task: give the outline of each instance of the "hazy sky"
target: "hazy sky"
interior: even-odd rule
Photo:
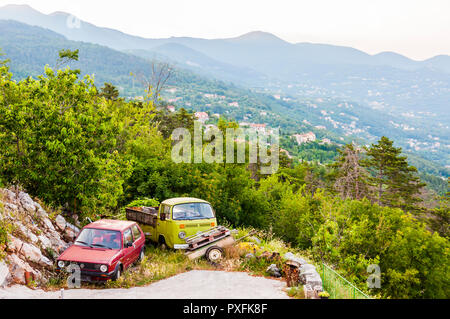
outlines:
[[[44,13],[63,11],[71,13],[83,20],[87,21],[99,26],[114,28],[130,34],[154,38],[174,36],[187,36],[209,38],[220,38],[237,36],[250,31],[260,30],[270,32],[290,42],[316,42],[351,46],[372,54],[384,51],[394,51],[415,59],[423,59],[440,54],[450,54],[450,0],[256,0],[129,0],[125,1],[119,0],[0,0],[0,6],[11,3],[21,4],[25,3]]]

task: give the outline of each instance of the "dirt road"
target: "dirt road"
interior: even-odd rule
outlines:
[[[129,298],[134,299],[209,299],[226,298],[237,299],[241,298],[250,299],[285,299],[289,298],[283,290],[286,286],[285,282],[276,280],[259,277],[253,277],[243,272],[203,271],[196,270],[177,275],[168,279],[162,280],[144,287],[136,287],[128,289],[77,289],[65,290],[63,294],[65,299],[104,299],[108,298],[115,299]],[[0,299],[11,298],[32,299],[57,299],[61,297],[61,292],[46,292],[42,290],[33,290],[23,286],[15,286],[7,288],[0,289]]]

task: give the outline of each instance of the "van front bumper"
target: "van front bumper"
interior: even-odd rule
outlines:
[[[174,249],[188,249],[189,247],[189,245],[187,244],[174,244]]]

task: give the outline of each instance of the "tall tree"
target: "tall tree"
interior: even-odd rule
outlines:
[[[420,201],[418,196],[421,188],[425,185],[417,175],[417,168],[408,165],[407,157],[401,155],[402,149],[393,146],[393,142],[388,138],[383,136],[377,143],[365,148],[366,152],[366,158],[361,161],[362,166],[368,169],[373,175],[369,178],[369,183],[377,188],[376,199],[379,205],[398,207],[405,209],[417,209],[414,204]]]
[[[337,169],[337,176],[334,185],[335,188],[339,193],[342,198],[361,199],[365,197],[370,198],[369,187],[367,183],[368,174],[364,167],[360,166],[360,150],[351,144],[347,144],[342,150],[338,150],[340,155],[333,166]]]

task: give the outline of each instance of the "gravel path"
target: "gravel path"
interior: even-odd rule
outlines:
[[[136,299],[217,299],[222,298],[241,299],[287,299],[289,298],[283,290],[286,286],[283,281],[251,276],[244,272],[204,271],[196,270],[184,273],[172,277],[149,285],[144,287],[136,287],[128,289],[73,289],[64,291],[64,299],[121,299],[125,298]],[[9,288],[0,289],[0,299],[10,298],[33,299],[58,299],[62,293],[58,292],[46,292],[42,290],[33,290],[26,287],[17,285]]]

